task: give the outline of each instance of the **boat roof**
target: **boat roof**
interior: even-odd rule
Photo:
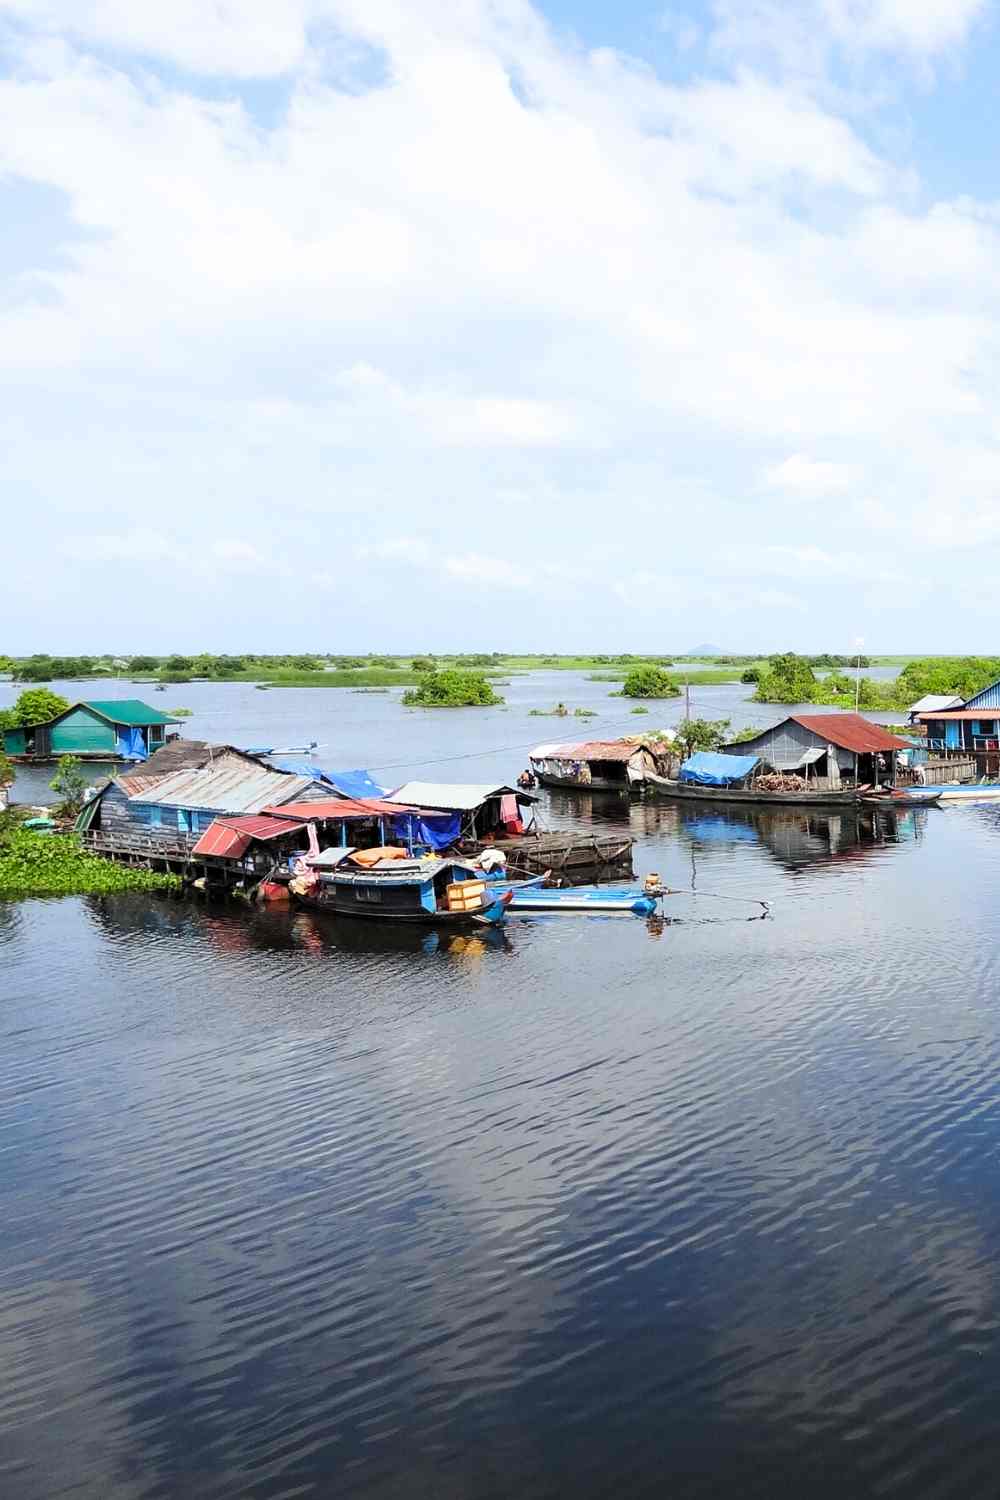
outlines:
[[[536,747],[530,752],[530,759],[556,759],[618,761],[628,762],[639,750],[652,750],[653,741],[642,738],[637,740],[625,739],[606,741],[593,740],[584,742],[543,744]]]
[[[491,798],[507,795],[515,795],[521,803],[539,800],[524,791],[508,785],[482,784],[453,784],[410,781],[393,791],[386,800],[394,804],[405,804],[412,807],[443,811],[471,811],[478,808]]]

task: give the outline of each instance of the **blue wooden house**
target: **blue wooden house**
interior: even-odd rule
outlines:
[[[71,705],[49,721],[29,726],[6,729],[3,734],[3,745],[8,756],[15,761],[51,761],[63,755],[73,755],[83,759],[116,760],[143,760],[167,741],[169,727],[180,722],[136,699],[81,701]]]
[[[177,856],[188,853],[217,816],[260,813],[265,807],[281,808],[285,803],[329,798],[329,787],[309,776],[281,772],[242,755],[224,750],[210,765],[149,777],[142,768],[112,780],[84,808],[75,825],[93,847],[101,852]]]
[[[994,777],[1000,774],[1000,679],[972,696],[958,707],[931,710],[916,715],[917,720],[925,726],[927,734],[927,747],[930,752],[950,756],[969,753],[975,757],[977,774]]]

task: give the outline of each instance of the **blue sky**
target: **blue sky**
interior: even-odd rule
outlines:
[[[130,649],[676,649],[710,639],[729,649],[848,649],[859,635],[870,651],[1000,650],[996,574],[1000,561],[1000,193],[991,108],[1000,55],[997,0],[718,0],[711,5],[560,0],[284,0],[0,0],[0,368],[6,563],[0,651]]]

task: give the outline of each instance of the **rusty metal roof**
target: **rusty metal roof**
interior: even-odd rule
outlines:
[[[261,812],[268,805],[282,805],[301,795],[315,783],[311,777],[289,775],[255,763],[243,764],[231,762],[219,766],[178,771],[157,779],[154,785],[133,795],[130,800],[138,803],[196,809],[233,814]]]
[[[201,836],[193,849],[192,854],[234,859],[240,858],[254,841],[265,841],[303,829],[306,825],[299,820],[259,815],[233,818],[216,819]]]
[[[408,810],[423,812],[423,809],[410,809],[391,802],[379,799],[350,799],[328,798],[305,802],[284,802],[266,811],[274,811],[307,819],[330,820],[347,820],[396,815]]]
[[[842,712],[834,712],[829,714],[805,715],[791,715],[791,719],[819,737],[846,750],[861,754],[884,752],[912,748],[912,743],[889,733],[881,726],[872,723],[858,714]]]
[[[650,749],[650,743],[644,739],[636,741],[620,739],[611,741],[592,741],[563,744],[545,744],[537,746],[530,753],[530,759],[568,759],[580,761],[598,760],[626,762],[639,751]]]

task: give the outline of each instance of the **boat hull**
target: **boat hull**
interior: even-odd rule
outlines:
[[[933,789],[939,792],[942,800],[950,801],[955,800],[979,800],[1000,799],[1000,782],[982,784],[970,783],[943,783]]]
[[[781,792],[722,787],[711,787],[671,780],[647,772],[646,787],[655,795],[677,800],[783,806],[857,806],[858,794],[852,789],[837,791]]]
[[[630,790],[630,782],[595,777],[585,782],[577,779],[568,777],[564,778],[537,771],[534,772],[537,782],[542,786],[554,789],[565,789],[586,792],[611,792],[627,795]]]
[[[429,911],[420,909],[395,911],[369,910],[337,902],[336,895],[296,895],[295,900],[304,907],[340,917],[356,918],[368,922],[379,922],[390,925],[398,924],[453,927],[493,926],[502,922],[509,904],[504,892],[498,892],[489,903],[475,912]]]
[[[509,909],[514,912],[571,912],[652,914],[657,909],[657,899],[637,887],[621,889],[592,887],[544,888],[534,883],[510,885],[511,897]]]
[[[900,793],[868,796],[863,795],[860,800],[866,806],[879,807],[892,811],[913,807],[936,805],[941,799],[941,792],[935,787],[934,789],[920,789]]]

